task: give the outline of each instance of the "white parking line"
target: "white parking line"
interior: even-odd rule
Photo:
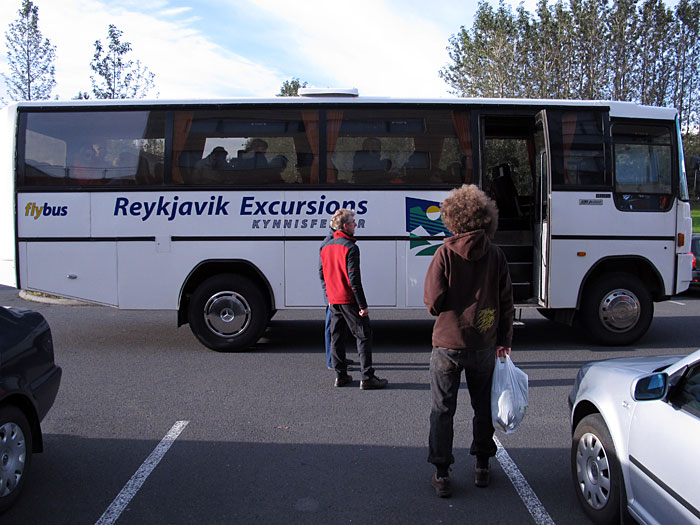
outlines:
[[[551,518],[542,504],[520,471],[498,439],[494,436],[494,440],[498,448],[496,456],[499,463],[508,476],[526,507],[534,519],[537,525],[555,525],[555,523]]]
[[[686,306],[686,303],[679,302],[671,300],[667,301],[669,302],[678,305],[682,306]]]
[[[123,488],[111,504],[96,523],[96,525],[111,525],[116,521],[151,473],[177,438],[188,424],[190,421],[177,421],[168,432]]]

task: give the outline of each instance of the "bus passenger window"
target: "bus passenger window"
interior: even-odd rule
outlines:
[[[398,110],[352,109],[328,111],[327,140],[328,161],[326,183],[349,184],[366,186],[399,184],[455,186],[472,179],[466,172],[471,173],[471,137],[469,133],[469,113],[444,110]],[[469,152],[462,150],[466,144]]]
[[[624,211],[664,211],[670,209],[672,202],[672,177],[671,134],[669,129],[661,126],[615,123],[613,129],[615,180],[614,200],[617,207]]]
[[[59,112],[23,113],[20,117],[20,126],[24,131],[25,147],[22,153],[24,178],[18,183],[33,186],[76,185],[102,185],[117,186],[139,184],[151,185],[163,183],[164,136],[165,122],[164,112],[132,111],[85,111],[81,112]]]
[[[173,180],[178,175],[186,185],[216,185],[239,186],[274,185],[309,182],[314,178],[318,179],[318,111],[278,110],[229,110],[204,110],[196,112],[176,112],[173,154]]]

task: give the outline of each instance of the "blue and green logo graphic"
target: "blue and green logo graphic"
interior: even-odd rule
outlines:
[[[444,225],[441,218],[439,202],[406,197],[406,230],[410,235],[410,250],[417,256],[432,256],[442,243],[442,241],[431,241],[424,238],[429,237],[442,236],[447,237],[452,235]]]

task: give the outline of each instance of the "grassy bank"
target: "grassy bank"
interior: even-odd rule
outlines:
[[[693,233],[700,233],[700,203],[696,201],[691,205],[691,214],[693,221]]]

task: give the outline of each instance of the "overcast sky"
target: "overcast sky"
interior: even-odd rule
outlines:
[[[127,57],[139,60],[155,74],[155,89],[148,95],[159,99],[270,96],[277,94],[284,80],[297,77],[315,87],[356,87],[362,95],[401,97],[449,97],[447,85],[439,78],[438,71],[449,62],[446,49],[450,36],[459,31],[461,25],[471,26],[477,6],[474,0],[186,0],[33,0],[39,11],[39,29],[57,48],[55,95],[62,99],[74,98],[80,90],[91,92],[90,66],[96,39],[106,42],[108,25],[113,24],[123,31],[122,41],[131,42],[133,51]],[[8,74],[8,68],[4,34],[18,15],[22,0],[1,0],[0,5],[0,23],[3,44],[0,48],[0,72]],[[5,78],[0,78],[0,95],[7,100]],[[532,13],[537,0],[525,0],[524,6]],[[507,2],[515,8],[517,2]]]

